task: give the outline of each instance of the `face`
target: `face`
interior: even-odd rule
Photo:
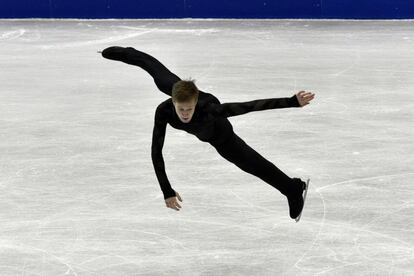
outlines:
[[[176,113],[181,121],[184,123],[188,123],[190,122],[195,110],[195,107],[197,103],[196,100],[191,100],[193,101],[185,102],[174,102],[173,100],[173,105],[174,103]]]

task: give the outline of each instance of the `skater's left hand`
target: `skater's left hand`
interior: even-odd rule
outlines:
[[[305,105],[309,104],[310,101],[314,99],[315,94],[311,92],[301,91],[297,93],[296,96],[301,107],[305,106]]]

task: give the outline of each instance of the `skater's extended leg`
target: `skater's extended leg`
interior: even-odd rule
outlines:
[[[216,147],[216,149],[220,155],[237,166],[244,171],[260,178],[280,191],[284,195],[288,196],[297,192],[296,185],[292,185],[293,179],[288,176],[273,164],[262,156],[248,145],[238,136],[235,133],[226,143]]]
[[[303,202],[297,202],[302,195],[302,192],[304,188],[303,183],[299,178],[291,178],[284,173],[272,163],[266,159],[245,143],[241,138],[234,134],[228,141],[221,145],[215,147],[219,154],[227,160],[233,163],[244,171],[258,177],[278,190],[289,199],[290,215],[293,218],[297,217],[303,206]]]
[[[248,145],[238,136],[235,134],[227,141],[221,145],[215,146],[218,153],[223,157],[234,164],[241,169],[246,172],[256,176],[277,189],[288,198],[289,212],[290,217],[298,220],[303,208],[304,200],[303,202],[302,191],[306,188],[305,183],[299,178],[291,178],[284,173],[272,163],[267,160]]]
[[[174,74],[160,62],[155,58],[150,55],[143,52],[135,49],[131,47],[126,47],[112,46],[107,48],[102,51],[102,56],[105,58],[114,60],[121,61],[128,64],[138,66],[145,70],[153,77],[154,81],[157,86],[159,90],[168,95],[171,96],[173,84],[181,79]]]

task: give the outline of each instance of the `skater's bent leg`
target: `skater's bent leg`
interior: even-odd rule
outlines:
[[[143,52],[137,50],[131,47],[126,47],[112,46],[107,48],[102,51],[102,56],[105,58],[114,60],[121,61],[128,64],[138,66],[146,71],[153,77],[154,81],[157,86],[159,90],[170,96],[171,96],[173,84],[181,79],[174,74],[160,62],[155,58],[150,55]]]

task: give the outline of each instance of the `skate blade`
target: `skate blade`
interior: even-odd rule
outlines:
[[[301,212],[297,218],[295,219],[296,223],[299,222],[305,206],[306,199],[309,186],[310,179],[308,178],[306,182],[306,186],[304,192],[303,198],[304,204]]]

